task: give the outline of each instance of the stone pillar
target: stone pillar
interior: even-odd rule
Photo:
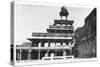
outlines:
[[[17,57],[19,61],[20,59],[20,49],[17,54]]]
[[[38,47],[41,47],[41,43],[42,42],[38,43]]]
[[[54,57],[55,55],[55,53],[51,53],[50,56],[50,57]]]
[[[72,52],[72,45],[69,41],[70,52],[69,50],[71,56]]]
[[[72,55],[72,49],[70,49],[70,55]]]
[[[45,57],[49,57],[49,50],[47,50],[47,54],[46,52]]]
[[[63,46],[66,46],[66,43],[63,43]]]
[[[40,54],[41,50],[38,50],[38,60],[40,60]]]
[[[31,49],[29,49],[28,52],[28,60],[31,60]]]
[[[69,43],[70,48],[72,46],[70,42]]]
[[[63,56],[66,56],[66,52],[67,51],[63,50]]]
[[[55,50],[55,56],[57,56],[57,50]]]
[[[44,43],[44,47],[48,47],[49,43]]]
[[[50,47],[55,47],[55,43],[50,43]]]
[[[21,60],[21,57],[22,49],[20,49],[19,56],[19,60]]]

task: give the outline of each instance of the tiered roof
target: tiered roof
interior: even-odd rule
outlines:
[[[49,25],[49,28],[47,28],[47,33],[32,33],[32,36],[36,38],[36,37],[41,39],[42,38],[46,39],[44,38],[49,39],[47,38],[51,39],[49,38],[54,39],[56,39],[54,38],[59,39],[59,37],[62,39],[65,39],[65,37],[68,39],[67,37],[73,37],[74,29],[73,31],[74,27],[72,26],[74,22],[73,20],[67,20],[68,13],[69,14],[67,9],[64,7],[62,7],[60,13],[59,14],[61,17],[62,18],[58,20],[54,20],[54,24],[53,25]],[[66,19],[62,19],[63,16],[67,17],[66,18]],[[62,37],[63,38],[61,38],[61,37]],[[34,38],[33,37],[33,39],[34,39]]]

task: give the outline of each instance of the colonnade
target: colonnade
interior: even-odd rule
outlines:
[[[70,43],[65,43],[61,42],[61,43],[49,42],[39,42],[32,44],[32,47],[56,47],[60,46],[59,47],[63,46],[67,46],[72,43],[68,42]]]
[[[37,60],[41,60],[42,58],[41,57],[48,57],[61,56],[67,56],[67,51],[65,50],[58,50],[54,49],[56,50],[44,50],[45,52],[45,54],[42,53],[43,50],[37,50],[37,55],[38,53],[37,57],[38,55]],[[32,54],[32,49],[25,49],[24,50],[28,51],[27,52],[26,56],[27,55],[26,59],[22,59],[22,55],[23,49],[22,49],[18,49],[18,52],[16,52],[17,57],[16,55],[17,60],[20,60],[18,61],[23,60],[35,60],[30,57],[32,57],[31,53]],[[61,54],[59,56],[59,51]],[[70,53],[71,55],[71,51],[70,49]],[[36,54],[33,55],[34,57],[35,55]],[[41,56],[41,54],[42,54],[42,55]],[[43,55],[44,55],[45,56],[43,56]],[[36,59],[36,58],[35,57],[35,59]]]
[[[47,57],[60,56],[58,55],[63,56],[67,56],[68,54],[72,54],[72,49],[51,49],[53,50],[47,49],[29,49],[32,47],[37,47],[37,48],[42,47],[48,47],[52,48],[55,47],[59,47],[64,46],[64,47],[73,45],[74,43],[71,44],[70,41],[68,44],[63,42],[61,43],[56,43],[44,42],[46,43],[40,42],[36,42],[32,45],[35,45],[30,47],[30,48],[25,49],[27,48],[23,49],[25,48],[21,49],[16,49],[16,59],[19,60],[34,60],[34,59],[41,60],[43,56],[44,57]],[[24,57],[22,56],[23,50],[25,54],[23,55],[25,55],[25,59],[21,59]],[[36,57],[33,59],[32,58],[34,56]],[[35,54],[34,52],[35,50]],[[72,48],[72,47],[71,46],[71,48]],[[34,50],[34,51],[33,52],[33,50]],[[70,52],[67,52],[68,51]]]

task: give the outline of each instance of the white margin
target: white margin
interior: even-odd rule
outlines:
[[[26,1],[14,1],[14,66],[21,66],[25,65],[23,66],[28,65],[38,65],[42,64],[40,65],[45,64],[51,64],[64,63],[70,63],[83,62],[94,62],[99,60],[97,59],[98,57],[97,55],[97,58],[89,58],[85,59],[87,58],[83,59],[76,59],[78,58],[74,59],[68,59],[67,61],[65,60],[60,60],[46,61],[41,60],[37,61],[32,60],[34,61],[32,62],[26,62],[28,61],[22,62],[20,63],[16,62],[16,46],[15,39],[16,41],[15,35],[16,31],[15,33],[16,28],[15,30],[16,26],[15,28],[16,24],[15,26],[16,22],[16,13],[15,15],[16,11],[16,4],[21,4],[30,5],[28,4],[33,5],[43,5],[48,6],[46,5],[51,6],[63,6],[76,7],[80,7],[84,8],[82,7],[87,8],[94,8],[97,6],[91,5],[79,5],[73,4],[75,5],[70,4],[58,3],[50,3],[40,2]]]

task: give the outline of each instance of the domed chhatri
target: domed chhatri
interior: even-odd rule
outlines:
[[[64,5],[63,7],[62,5],[61,10],[59,14],[61,17],[62,20],[62,16],[65,16],[67,20],[67,17],[69,13],[66,7]]]

